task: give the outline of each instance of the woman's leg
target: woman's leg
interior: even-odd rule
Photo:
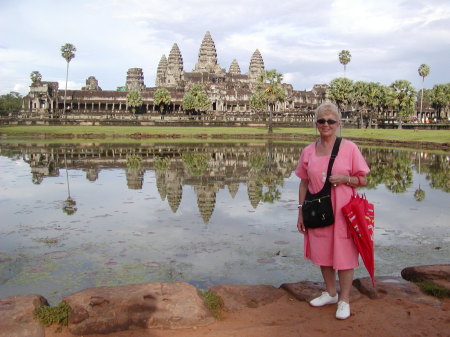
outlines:
[[[336,294],[336,276],[335,271],[332,267],[328,266],[320,266],[323,278],[325,282],[326,288],[326,290],[330,296],[334,297]]]
[[[354,269],[350,269],[346,270],[339,270],[338,272],[340,288],[340,293],[339,300],[348,303],[350,302],[350,293],[352,285],[354,273]]]

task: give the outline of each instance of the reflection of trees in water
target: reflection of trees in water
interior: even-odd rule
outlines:
[[[67,149],[67,163],[69,167],[87,172],[86,178],[94,182],[103,168],[121,168],[126,171],[128,188],[142,189],[145,171],[150,169],[155,171],[156,185],[161,200],[167,200],[173,212],[177,212],[182,199],[183,186],[192,186],[197,198],[197,205],[204,221],[209,221],[213,212],[218,191],[226,188],[232,197],[235,197],[241,184],[245,184],[249,202],[254,209],[262,202],[273,202],[280,199],[284,179],[291,175],[297,163],[302,146],[298,144],[276,143],[249,143],[232,144],[209,143],[195,144],[144,144],[137,147],[132,145],[103,144],[92,146],[74,146]],[[381,183],[394,193],[405,192],[412,184],[413,171],[421,171],[432,188],[437,188],[449,192],[449,179],[448,158],[443,155],[393,149],[362,148],[362,152],[371,168],[368,188],[374,188]],[[37,145],[20,149],[20,155],[31,166],[33,183],[39,183],[48,176],[59,175],[58,167],[64,166],[63,147]],[[419,181],[419,190],[414,197],[421,201],[424,197]],[[10,152],[13,157],[17,153],[6,148],[4,153]]]
[[[195,176],[199,176],[204,174],[208,166],[208,162],[210,161],[210,157],[209,156],[205,154],[191,153],[186,153],[182,155],[182,159],[184,166],[188,169],[191,174]]]
[[[77,212],[76,201],[71,197],[70,190],[70,185],[68,171],[66,153],[64,153],[64,161],[65,165],[66,177],[68,196],[67,199],[64,201],[62,209],[64,213],[68,215],[72,215]]]
[[[437,189],[440,189],[448,193],[450,192],[450,179],[449,160],[443,156],[432,156],[434,157],[431,163],[428,167],[426,171],[424,170],[426,174],[426,180],[430,181],[430,187]]]
[[[384,184],[388,189],[394,193],[401,193],[406,191],[408,187],[412,186],[413,170],[419,174],[419,187],[415,190],[414,198],[418,201],[422,201],[425,197],[425,193],[420,185],[420,178],[423,173],[431,188],[438,189],[448,193],[450,192],[450,180],[449,159],[446,155],[416,151],[403,151],[392,149],[379,149],[367,148],[362,151],[371,169],[368,188],[376,188],[377,185]]]
[[[384,184],[392,193],[404,193],[412,184],[412,179],[413,175],[411,161],[409,153],[390,149],[363,149],[362,152],[371,170],[368,177],[368,184],[367,188],[372,189],[376,188],[377,185]]]
[[[127,155],[126,160],[126,164],[127,168],[126,171],[127,185],[129,189],[142,189],[143,183],[143,175],[145,170],[142,166],[142,157],[133,153],[134,154]]]

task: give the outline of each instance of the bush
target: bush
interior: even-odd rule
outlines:
[[[70,310],[69,304],[62,302],[57,306],[53,306],[55,307],[45,305],[38,308],[34,311],[34,316],[39,319],[42,324],[47,327],[55,323],[61,326],[68,326],[68,317]]]
[[[221,311],[223,307],[223,301],[221,297],[217,295],[213,292],[209,290],[205,291],[201,291],[201,293],[206,304],[207,304],[208,308],[213,316],[218,319],[222,319],[221,312]]]

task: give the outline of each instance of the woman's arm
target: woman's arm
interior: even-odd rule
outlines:
[[[335,175],[330,176],[329,181],[335,186],[345,184],[349,186],[354,187],[366,186],[368,182],[367,177],[366,175],[356,175],[354,176],[342,175],[337,174]]]
[[[306,232],[306,228],[303,222],[302,206],[304,202],[306,195],[306,193],[308,188],[309,180],[305,179],[302,179],[299,185],[299,197],[298,216],[297,227],[300,233],[304,234]]]

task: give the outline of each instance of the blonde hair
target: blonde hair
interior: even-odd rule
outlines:
[[[318,116],[325,114],[334,114],[338,122],[339,121],[341,120],[341,114],[339,111],[338,107],[334,104],[330,102],[325,102],[327,103],[322,103],[322,104],[318,106],[315,112],[315,120],[317,120]]]

